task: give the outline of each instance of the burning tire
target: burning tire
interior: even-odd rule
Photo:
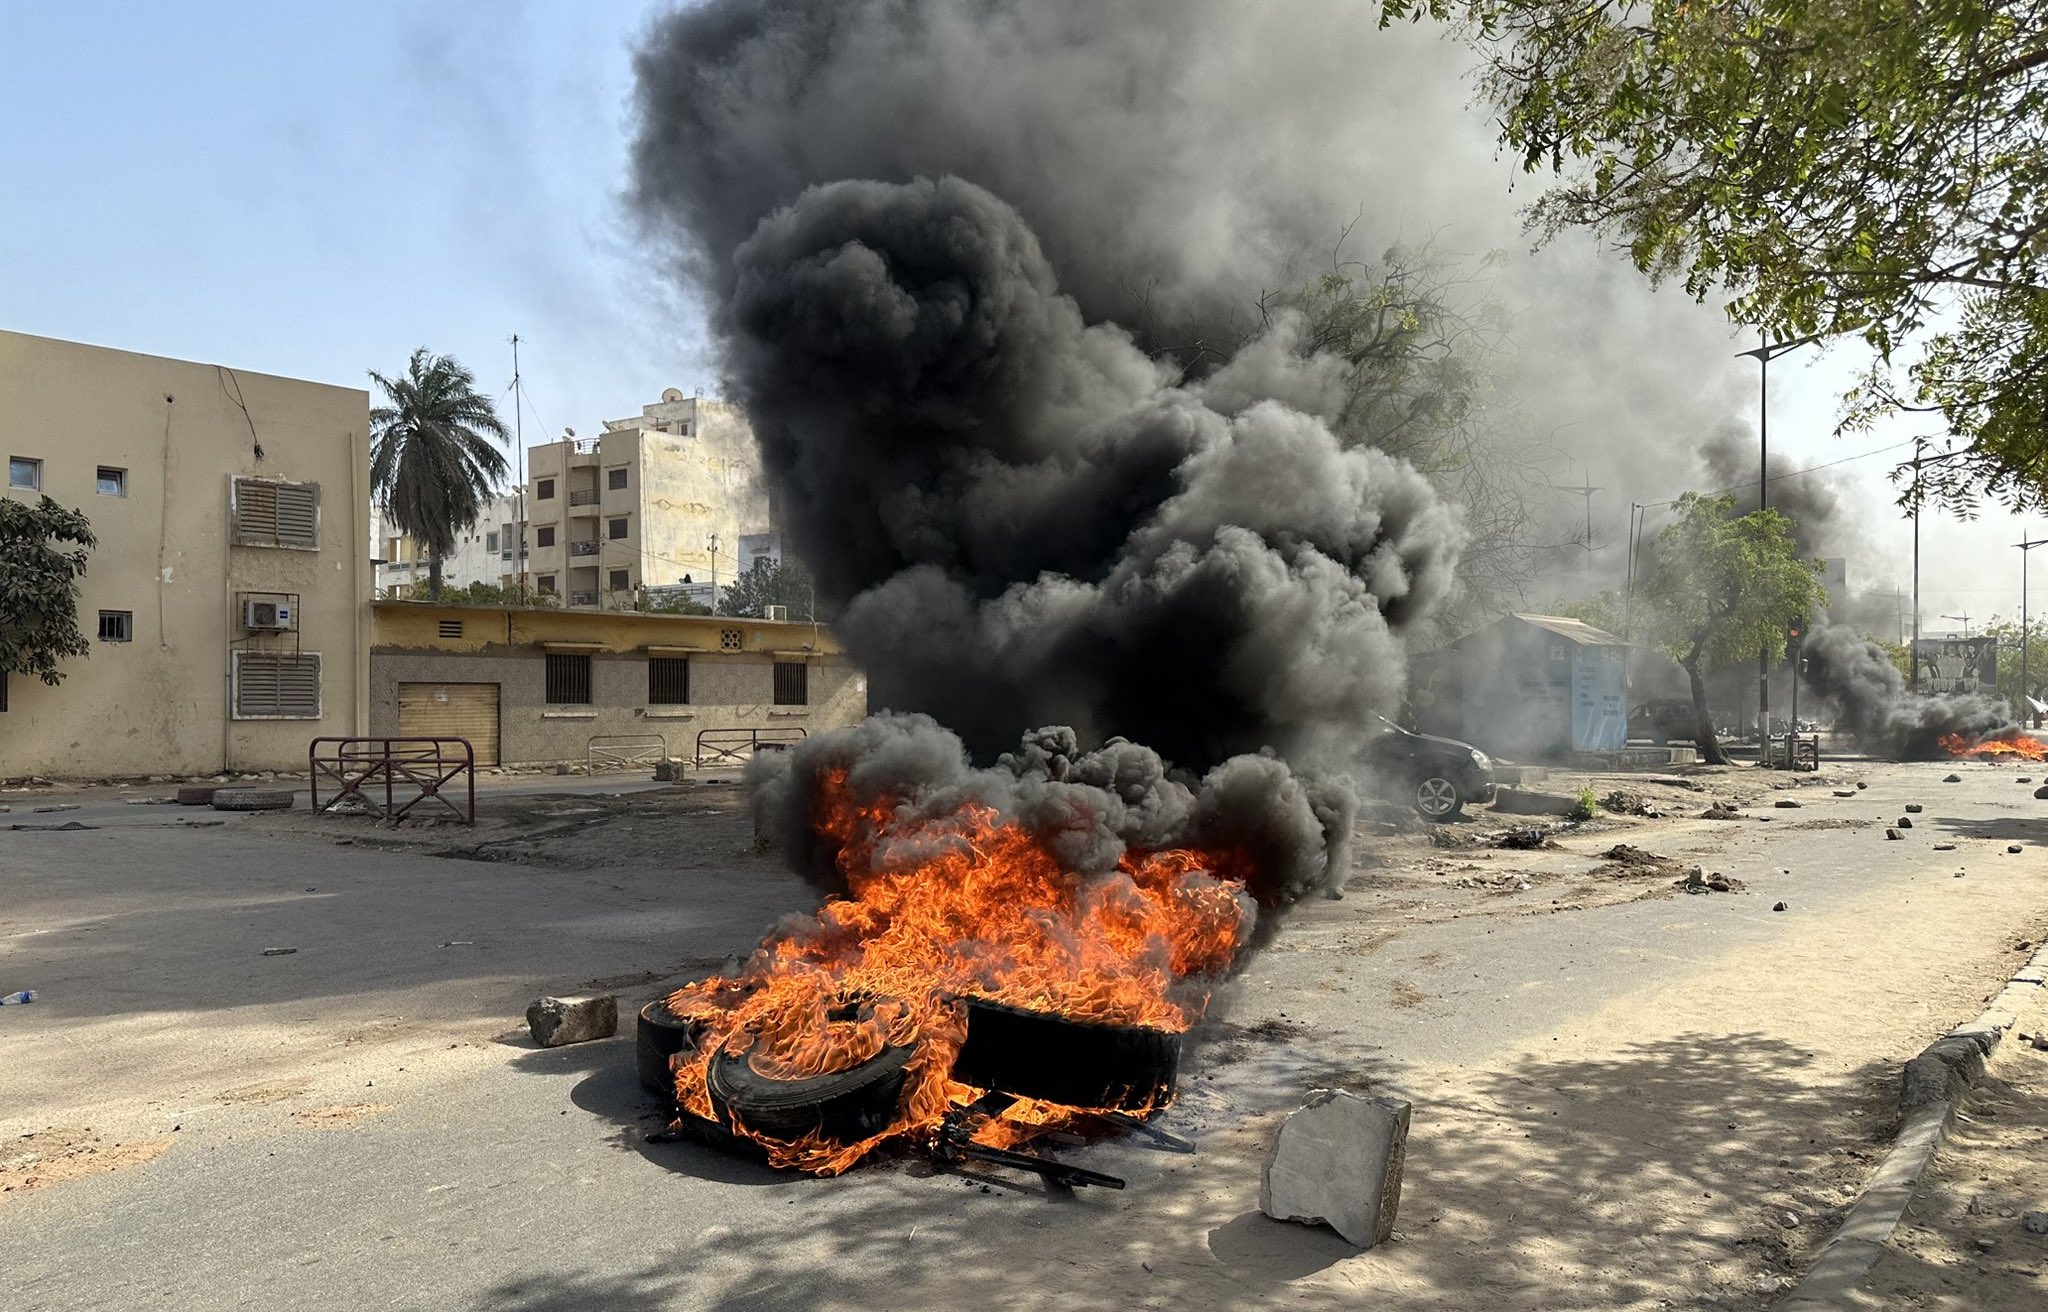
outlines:
[[[710,1060],[706,1084],[713,1109],[722,1123],[742,1126],[756,1134],[791,1143],[814,1134],[837,1144],[855,1143],[883,1132],[896,1118],[906,1078],[906,1066],[915,1052],[911,1047],[885,1047],[873,1057],[849,1069],[790,1081],[760,1074],[745,1055],[721,1050]]]
[[[1142,1111],[1152,1107],[1173,1090],[1181,1048],[1181,1034],[1149,1027],[1083,1021],[976,999],[967,1001],[967,1035],[953,1067],[952,1078],[975,1087],[1074,1107]]]
[[[705,1028],[701,1020],[688,1020],[677,1016],[669,1009],[666,999],[658,999],[640,1009],[636,1037],[636,1067],[639,1081],[644,1088],[670,1102],[675,1101],[676,1091],[672,1059],[677,1053],[694,1049]]]
[[[1455,817],[1462,811],[1463,799],[1457,781],[1445,775],[1429,774],[1420,778],[1415,782],[1412,794],[1413,805],[1418,813],[1430,820],[1445,820]]]

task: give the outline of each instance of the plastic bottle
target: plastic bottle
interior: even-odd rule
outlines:
[[[35,1002],[38,994],[33,990],[23,990],[0,997],[0,1005],[26,1004]]]

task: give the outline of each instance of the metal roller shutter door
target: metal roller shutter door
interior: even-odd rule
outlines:
[[[400,683],[398,692],[399,736],[463,737],[472,742],[478,766],[496,766],[499,762],[499,684],[464,683]]]

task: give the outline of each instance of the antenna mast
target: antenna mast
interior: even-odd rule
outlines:
[[[527,540],[526,489],[523,465],[523,397],[518,348],[521,339],[515,332],[510,339],[514,369],[512,384],[515,404],[515,462],[517,482],[517,512],[515,558],[518,604],[523,607],[527,601]]]

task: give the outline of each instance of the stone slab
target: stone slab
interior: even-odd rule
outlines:
[[[528,1007],[526,1017],[532,1037],[541,1047],[553,1047],[611,1037],[617,1032],[618,1016],[616,997],[610,994],[561,997],[542,997]]]
[[[1283,1122],[1261,1176],[1260,1210],[1276,1220],[1328,1225],[1351,1243],[1365,1250],[1389,1239],[1398,1207],[1411,1105],[1394,1099],[1364,1097],[1344,1090],[1328,1089],[1314,1091],[1307,1102]]]

